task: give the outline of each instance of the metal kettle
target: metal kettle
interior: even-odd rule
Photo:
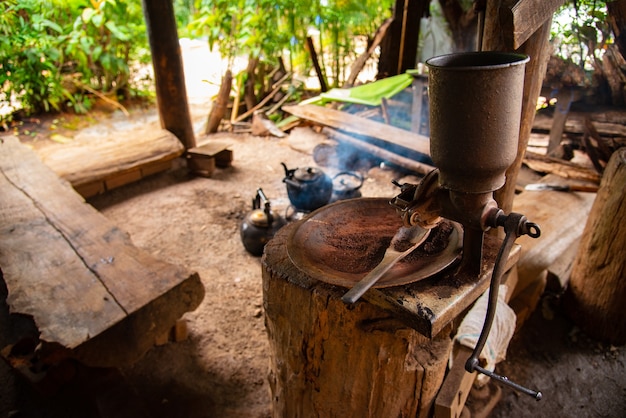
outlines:
[[[288,169],[285,163],[281,163],[285,171],[285,175],[283,182],[286,184],[288,196],[292,205],[299,211],[308,212],[315,210],[327,204],[331,197],[333,190],[333,180],[319,168],[311,167]]]
[[[356,172],[344,171],[336,174],[333,178],[333,189],[330,201],[331,203],[336,201],[357,198],[362,196],[360,189],[363,184],[364,180],[363,176]]]
[[[261,256],[265,245],[275,234],[279,229],[287,223],[283,218],[272,210],[270,203],[260,187],[253,201],[253,210],[245,216],[240,226],[240,234],[242,242],[246,250],[253,255],[257,256]],[[263,202],[263,208],[260,207]]]

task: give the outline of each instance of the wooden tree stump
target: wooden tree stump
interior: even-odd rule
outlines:
[[[340,301],[345,289],[320,282],[311,278],[292,263],[286,249],[288,236],[295,224],[291,224],[280,230],[266,246],[263,261],[263,286],[265,317],[271,350],[270,379],[274,417],[420,417],[430,416],[434,400],[443,380],[452,345],[448,326],[431,340],[406,326],[386,311],[363,300],[349,306]]]
[[[623,304],[626,300],[626,230],[621,223],[626,216],[626,148],[622,148],[614,152],[605,170],[598,193],[590,212],[572,270],[569,287],[564,300],[566,310],[572,319],[590,336],[618,345],[626,344],[626,315]]]

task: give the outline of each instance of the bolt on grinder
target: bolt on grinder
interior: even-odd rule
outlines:
[[[430,135],[431,157],[436,167],[418,184],[396,184],[402,190],[390,202],[402,219],[405,227],[435,228],[444,218],[457,222],[463,226],[463,248],[459,269],[474,277],[480,275],[483,264],[483,234],[491,228],[504,227],[505,236],[495,262],[491,278],[486,318],[478,341],[464,368],[469,372],[480,372],[540,400],[541,393],[521,386],[480,366],[478,358],[487,340],[496,311],[499,287],[505,264],[516,239],[525,234],[535,238],[540,236],[540,228],[521,214],[513,213],[505,215],[493,198],[493,192],[504,186],[506,170],[516,159],[520,124],[525,67],[528,57],[520,54],[493,52],[469,52],[450,54],[432,58],[425,63],[429,69]]]

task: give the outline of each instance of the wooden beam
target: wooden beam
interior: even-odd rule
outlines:
[[[506,184],[494,194],[500,208],[506,212],[510,212],[515,194],[515,188],[517,177],[528,143],[536,110],[536,106],[547,64],[549,33],[552,19],[550,17],[516,52],[528,55],[530,60],[526,67],[521,120],[517,155],[515,160],[506,173]],[[482,50],[489,51],[510,51],[504,41],[501,21],[498,17],[501,9],[508,3],[504,0],[487,0],[485,25],[483,39]]]
[[[186,149],[195,147],[196,143],[188,105],[182,58],[174,14],[172,0],[142,0],[143,9],[152,56],[152,61],[154,69],[157,101],[162,127],[173,133],[182,142]]]
[[[500,10],[500,16],[504,39],[507,48],[515,50],[519,48],[549,19],[551,19],[554,13],[564,2],[564,0],[508,0]]]
[[[393,144],[398,145],[428,156],[430,155],[430,143],[429,138],[412,132],[340,111],[320,106],[312,105],[298,105],[296,106],[283,106],[283,110],[300,118],[312,121],[319,124],[355,134],[368,137],[372,137]]]

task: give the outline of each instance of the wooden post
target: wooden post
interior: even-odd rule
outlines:
[[[162,127],[173,133],[182,142],[186,149],[193,148],[196,144],[188,105],[182,59],[173,8],[172,0],[142,0],[144,14],[150,45],[155,76],[156,93],[160,119]]]
[[[506,173],[506,184],[494,194],[500,208],[508,213],[512,210],[516,181],[528,143],[536,110],[536,105],[546,70],[548,53],[548,45],[553,9],[561,0],[550,0],[548,10],[536,8],[536,0],[523,0],[517,4],[526,5],[529,9],[542,14],[533,16],[533,19],[517,19],[502,20],[504,0],[488,0],[487,5],[483,38],[482,50],[489,51],[514,51],[528,55],[530,60],[526,67],[521,121],[517,157]],[[526,39],[512,39],[509,35],[519,33],[531,33]],[[535,30],[527,30],[524,25],[529,23],[544,22]],[[516,13],[510,12],[516,17]]]
[[[623,308],[626,297],[626,228],[622,227],[621,222],[626,216],[626,148],[622,148],[613,153],[607,166],[583,233],[576,259],[572,268],[570,284],[565,296],[564,305],[570,317],[589,335],[616,345],[626,344],[626,313]]]

